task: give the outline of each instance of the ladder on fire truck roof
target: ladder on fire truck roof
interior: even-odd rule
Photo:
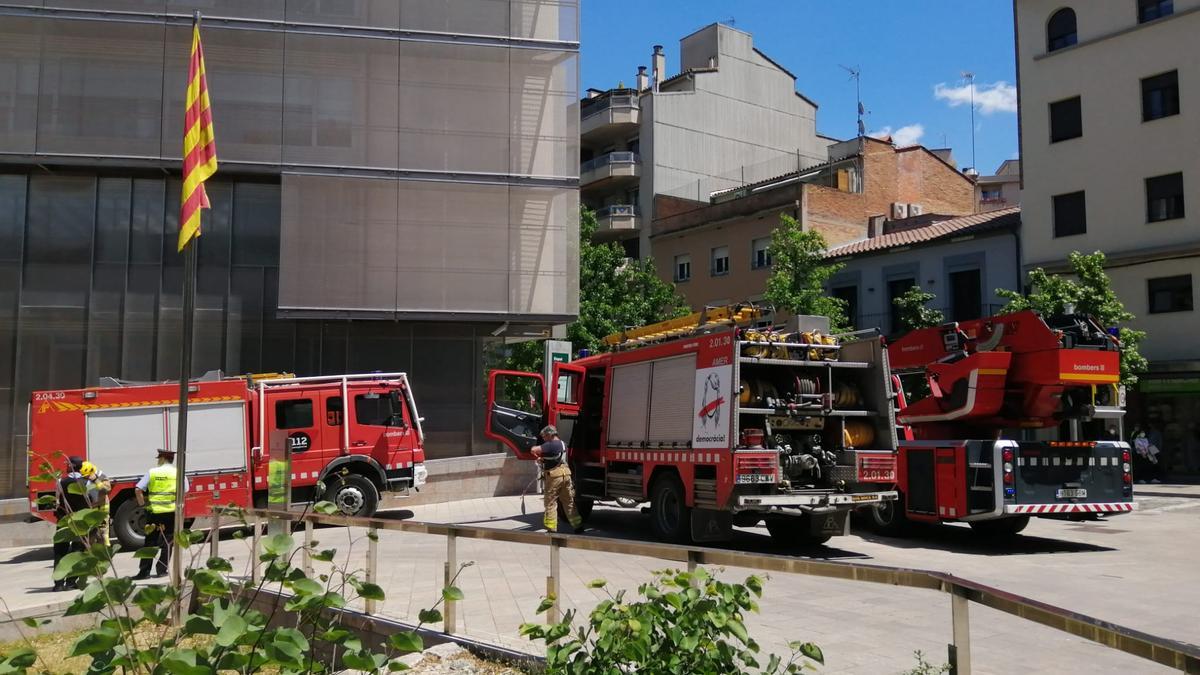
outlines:
[[[719,307],[707,307],[701,311],[684,316],[626,330],[606,336],[603,341],[607,346],[619,348],[640,346],[669,339],[689,336],[727,326],[747,326],[760,319],[766,314],[766,309],[747,303]]]

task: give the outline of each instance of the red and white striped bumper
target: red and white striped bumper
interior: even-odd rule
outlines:
[[[1059,504],[1031,504],[1005,505],[1004,512],[1008,514],[1041,515],[1046,514],[1071,513],[1127,513],[1136,509],[1136,502],[1117,502],[1115,503],[1081,503]]]

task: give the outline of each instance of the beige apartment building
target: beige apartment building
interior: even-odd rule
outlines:
[[[820,165],[715,193],[706,202],[659,195],[651,231],[651,250],[660,278],[673,282],[694,308],[762,298],[771,261],[768,248],[773,230],[778,226],[784,213],[821,232],[831,247],[868,238],[872,231],[882,235],[885,221],[913,218],[933,220],[974,213],[975,184],[940,156],[921,146],[895,147],[890,142],[862,136],[829,146],[829,160]]]
[[[1200,48],[1200,0],[1015,0],[1023,172],[1022,229],[1024,266],[1061,270],[1071,251],[1105,251],[1113,284],[1126,307],[1137,316],[1134,326],[1148,333],[1142,349],[1152,368],[1131,394],[1126,430],[1136,425],[1149,430],[1151,439],[1164,453],[1169,474],[1200,475],[1200,323],[1194,286],[1200,279]]]
[[[1004,161],[992,175],[981,175],[976,178],[977,210],[981,212],[988,212],[1020,206],[1020,185],[1021,165],[1019,159],[1010,159]]]

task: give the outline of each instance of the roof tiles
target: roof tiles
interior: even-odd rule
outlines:
[[[829,250],[825,257],[833,258],[884,251],[896,248],[935,241],[944,238],[955,237],[1020,226],[1020,207],[1014,207],[983,213],[947,219],[927,226],[895,232],[857,241]]]

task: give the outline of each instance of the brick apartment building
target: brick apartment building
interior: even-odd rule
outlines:
[[[948,216],[972,214],[975,208],[975,184],[944,159],[922,146],[896,147],[887,140],[860,137],[829,146],[829,160],[823,164],[711,195],[708,203],[659,195],[654,209],[657,215],[651,226],[651,251],[661,278],[674,282],[693,307],[761,299],[771,259],[767,247],[783,213],[822,233],[830,247],[868,238],[868,227],[880,228],[885,220],[932,214]]]

